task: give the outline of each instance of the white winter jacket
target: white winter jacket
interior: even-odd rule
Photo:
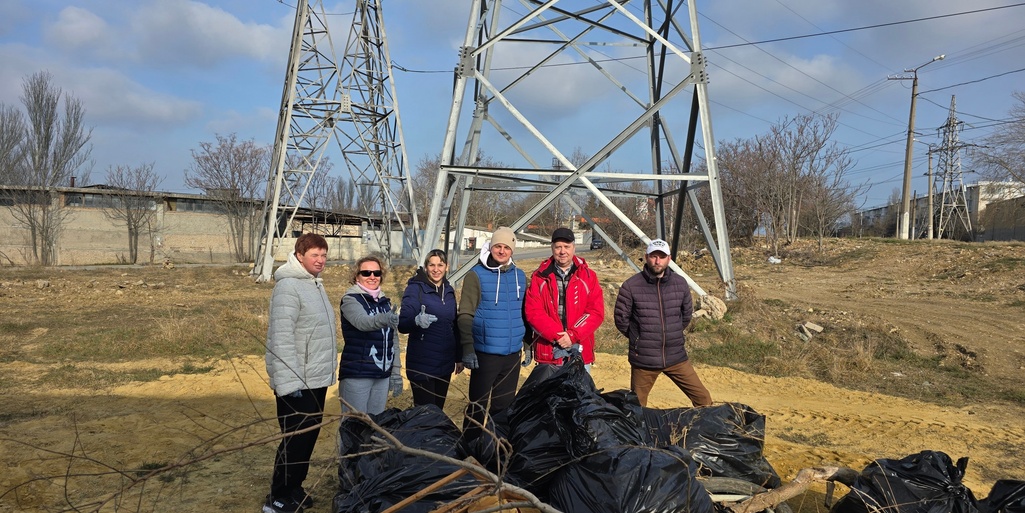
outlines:
[[[271,298],[265,360],[270,383],[277,396],[284,396],[302,389],[313,389],[331,386],[337,382],[338,357],[335,313],[322,284],[322,279],[309,273],[291,252],[287,263],[278,268],[273,275],[276,282]]]

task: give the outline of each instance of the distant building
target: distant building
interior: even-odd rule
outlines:
[[[970,241],[1005,240],[1025,240],[1025,183],[982,181],[974,184],[966,185],[966,209],[971,228],[968,234],[963,229],[955,230],[953,234],[944,234],[944,238],[951,238]],[[854,235],[894,236],[897,216],[900,210],[899,203],[859,211],[852,220]],[[911,233],[914,239],[925,238],[928,231],[929,208],[927,196],[917,196],[912,201]],[[933,209],[937,216],[940,208],[940,196],[933,195]],[[934,223],[934,238],[940,238],[938,228]]]

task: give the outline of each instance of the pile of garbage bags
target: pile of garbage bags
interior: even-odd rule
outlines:
[[[831,513],[867,513],[881,511],[902,513],[1025,513],[1025,481],[1003,480],[997,481],[987,497],[977,501],[971,490],[961,484],[968,461],[966,457],[960,458],[956,463],[945,453],[933,451],[923,451],[900,459],[878,459],[864,469],[849,492],[831,508]]]
[[[734,477],[771,489],[779,485],[781,480],[763,455],[765,418],[744,404],[730,403],[709,407],[660,410],[641,407],[633,393],[623,391],[599,392],[578,357],[559,367],[539,365],[524,383],[510,409],[488,420],[482,435],[469,439],[437,406],[422,406],[403,410],[393,409],[369,417],[373,424],[351,416],[340,424],[339,490],[333,503],[335,513],[377,512],[399,503],[462,468],[456,463],[470,456],[508,483],[522,488],[564,513],[674,512],[711,513],[718,511],[699,480],[699,476]],[[831,508],[830,513],[1025,513],[1025,481],[999,480],[986,498],[978,501],[962,483],[967,457],[954,462],[942,452],[925,451],[899,459],[878,459],[864,469],[850,491]],[[418,498],[401,511],[411,513],[428,512],[486,484],[471,474],[464,474]],[[404,446],[450,459],[392,449],[387,437],[392,437]]]
[[[468,441],[443,411],[430,405],[403,410],[391,409],[370,419],[407,447],[425,450],[460,460],[470,456],[493,472],[500,473],[506,482],[520,486],[555,508],[567,513],[582,512],[679,511],[713,513],[713,504],[697,477],[704,475],[734,477],[770,487],[779,485],[779,478],[762,455],[765,418],[745,405],[733,403],[710,407],[661,410],[640,407],[635,395],[624,390],[603,394],[596,387],[578,357],[561,367],[539,366],[524,383],[509,411],[488,420],[484,435]],[[341,461],[339,468],[340,489],[334,504],[336,513],[381,511],[459,469],[455,464],[385,448],[375,440],[384,438],[372,425],[357,418],[348,418],[340,425]],[[482,483],[466,474],[416,501],[401,511],[426,512],[455,499]]]

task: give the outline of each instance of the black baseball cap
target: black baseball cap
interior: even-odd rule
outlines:
[[[561,227],[554,230],[552,234],[551,241],[553,243],[560,240],[572,243],[575,243],[575,234],[569,228]]]

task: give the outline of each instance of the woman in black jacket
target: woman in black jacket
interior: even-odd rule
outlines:
[[[458,373],[462,371],[461,352],[457,335],[456,317],[457,309],[454,289],[445,277],[448,269],[447,258],[444,251],[435,248],[427,254],[424,264],[408,282],[402,298],[398,331],[409,334],[406,351],[406,375],[410,382],[414,405],[434,404],[443,409],[453,370]]]

